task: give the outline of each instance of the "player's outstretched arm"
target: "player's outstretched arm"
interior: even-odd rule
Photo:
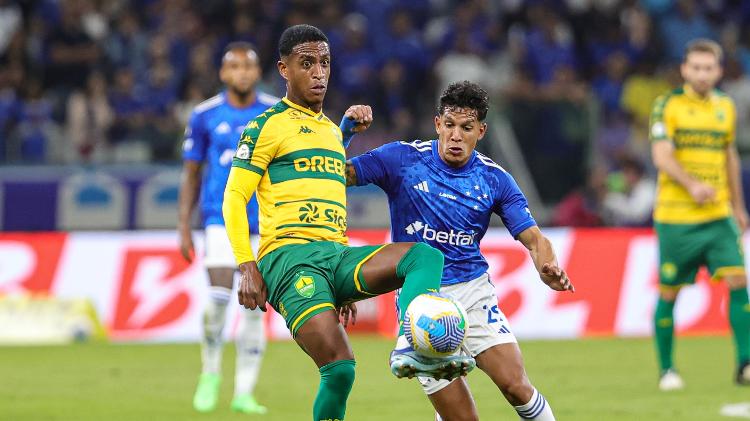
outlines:
[[[351,160],[347,160],[345,165],[346,185],[347,187],[352,186],[357,186],[357,175],[356,170]]]
[[[518,236],[519,241],[528,249],[533,262],[539,274],[542,281],[552,289],[558,291],[568,291],[575,292],[575,288],[568,277],[565,271],[559,267],[551,242],[541,232],[537,226],[533,226],[521,232]]]
[[[249,227],[247,216],[247,204],[258,186],[261,176],[255,172],[234,166],[230,172],[225,191],[222,209],[227,232],[241,275],[238,291],[239,303],[246,308],[254,309],[259,307],[266,312],[267,289],[264,280],[257,267],[250,242]]]
[[[180,250],[183,257],[187,262],[192,262],[194,254],[194,250],[191,226],[192,212],[199,195],[200,188],[201,162],[190,160],[185,160],[183,166],[180,184],[178,206],[178,232],[180,244]]]

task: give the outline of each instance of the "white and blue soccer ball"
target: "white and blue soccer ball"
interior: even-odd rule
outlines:
[[[416,352],[424,356],[434,358],[445,357],[458,351],[462,344],[468,329],[467,316],[465,311],[458,302],[443,294],[437,293],[426,293],[418,296],[408,305],[403,320],[403,331],[408,341]]]

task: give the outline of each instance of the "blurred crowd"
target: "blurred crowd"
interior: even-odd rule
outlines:
[[[647,126],[652,100],[680,84],[679,64],[686,41],[702,36],[719,41],[726,51],[724,89],[736,100],[739,118],[738,145],[742,154],[750,154],[750,1],[735,0],[291,0],[0,0],[0,163],[101,163],[179,161],[181,134],[192,107],[221,89],[218,74],[222,49],[231,41],[249,41],[257,47],[264,73],[260,89],[281,97],[285,89],[276,69],[278,36],[285,27],[302,22],[319,26],[330,38],[334,68],[326,102],[326,113],[335,121],[350,103],[366,103],[374,106],[376,121],[372,129],[352,146],[354,154],[396,138],[426,138],[433,135],[432,121],[436,97],[452,81],[468,79],[479,82],[491,93],[494,109],[507,118],[545,203],[560,203],[557,222],[564,225],[647,224],[650,208],[627,214],[618,211],[653,194],[648,151]]]

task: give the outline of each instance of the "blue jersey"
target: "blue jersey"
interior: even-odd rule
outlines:
[[[222,92],[196,106],[191,116],[185,132],[183,147],[183,159],[205,163],[201,191],[200,207],[202,212],[204,226],[215,224],[224,225],[222,206],[224,192],[239,138],[248,122],[278,102],[278,98],[258,92],[254,103],[244,108],[235,108],[227,102],[226,93]],[[251,233],[258,233],[258,204],[254,195],[248,205],[247,211]]]
[[[486,156],[474,151],[468,163],[459,168],[450,167],[438,156],[437,141],[396,142],[387,144],[352,159],[357,176],[357,185],[375,184],[385,191],[388,197],[390,209],[392,238],[394,242],[424,242],[442,251],[445,257],[442,285],[451,285],[469,281],[478,277],[487,271],[488,265],[480,251],[480,241],[486,233],[492,212],[499,215],[510,233],[515,239],[524,229],[537,225],[528,208],[527,200],[510,174]]]

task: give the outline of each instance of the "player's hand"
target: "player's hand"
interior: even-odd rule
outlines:
[[[689,186],[688,191],[689,193],[696,202],[701,205],[714,200],[716,194],[716,190],[711,186],[702,182],[697,181]]]
[[[192,263],[194,255],[194,246],[191,232],[189,229],[185,230],[184,229],[179,231],[180,251],[182,256],[188,263]]]
[[[346,111],[343,118],[348,118],[352,120],[356,123],[351,132],[358,133],[364,131],[372,124],[373,119],[373,115],[371,107],[367,105],[351,105]]]
[[[552,289],[558,291],[564,291],[568,290],[575,293],[575,288],[568,277],[565,271],[556,265],[548,263],[545,263],[542,267],[540,274],[542,281]]]
[[[239,303],[248,309],[254,310],[259,307],[262,311],[266,312],[267,290],[265,282],[257,267],[256,262],[252,261],[243,263],[239,265],[240,273],[240,282],[238,292]]]
[[[357,312],[356,303],[350,303],[344,305],[337,309],[342,323],[345,328],[347,327],[351,317],[352,326],[356,324]]]
[[[747,228],[749,219],[747,211],[744,209],[734,209],[734,216],[739,229],[742,234]]]

